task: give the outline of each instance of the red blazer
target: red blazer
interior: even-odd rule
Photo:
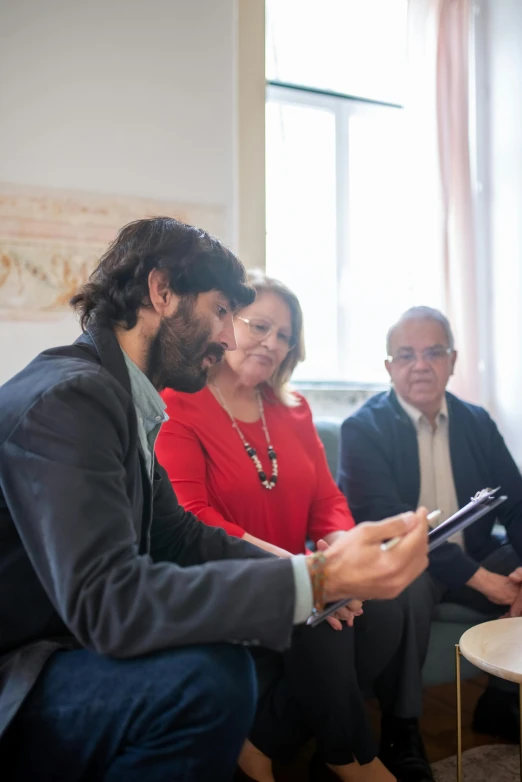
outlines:
[[[274,490],[267,490],[261,484],[257,472],[227,414],[206,387],[202,392],[193,394],[165,391],[163,395],[170,420],[162,426],[156,447],[157,458],[167,471],[180,503],[207,524],[222,527],[230,534],[241,537],[247,532],[293,553],[304,552],[306,539],[315,541],[332,532],[352,528],[354,522],[344,497],[337,487],[329,471],[322,444],[314,427],[310,409],[305,399],[299,395],[300,406],[289,408],[273,398],[265,403],[265,417],[272,444],[277,454],[279,470],[278,482]],[[256,450],[266,473],[270,476],[270,463],[261,422],[247,423],[237,422],[246,439]]]

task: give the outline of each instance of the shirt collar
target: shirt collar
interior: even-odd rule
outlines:
[[[422,419],[426,420],[422,412],[407,402],[396,392],[397,399],[404,411],[405,411],[416,427]],[[444,395],[439,413],[437,415],[437,424],[443,419],[448,420],[448,411],[446,395]]]
[[[144,373],[139,368],[128,356],[124,351],[122,351],[129,375],[131,386],[131,390],[134,403],[143,420],[143,424],[147,433],[160,424],[168,420],[168,416],[165,411],[167,405]]]

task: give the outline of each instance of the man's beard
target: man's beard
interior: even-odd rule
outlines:
[[[207,382],[208,369],[202,366],[203,358],[214,358],[217,364],[223,358],[224,350],[220,344],[210,341],[211,330],[201,317],[194,313],[194,300],[182,297],[174,314],[161,320],[159,328],[150,345],[147,365],[147,376],[158,391],[168,388],[183,392],[194,393],[204,388]]]

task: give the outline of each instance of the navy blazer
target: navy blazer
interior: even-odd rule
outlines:
[[[497,510],[485,516],[464,531],[465,553],[457,544],[446,543],[430,555],[430,571],[441,582],[451,588],[458,588],[467,582],[478,568],[480,562],[501,543],[491,534],[496,518],[505,527],[509,541],[522,559],[522,477],[493,420],[483,408],[465,402],[446,392],[449,419],[450,452],[458,504],[462,508],[479,489],[499,486],[509,499]],[[420,494],[420,477],[417,435],[413,423],[398,401],[395,392],[391,390],[374,396],[342,423],[338,483],[348,500],[355,521],[378,520],[417,508]]]

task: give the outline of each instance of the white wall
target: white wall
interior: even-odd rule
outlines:
[[[0,181],[222,205],[227,209],[227,234],[221,238],[233,246],[236,238],[236,99],[235,0],[131,0],[18,0],[0,3]],[[71,316],[54,323],[0,323],[0,384],[43,348],[70,341],[79,331]]]
[[[491,398],[493,412],[517,462],[522,465],[522,4],[521,0],[482,0],[481,9],[487,34],[487,75],[486,94],[489,115],[488,166],[484,195],[489,211],[489,249],[492,296],[492,341],[493,377]]]

